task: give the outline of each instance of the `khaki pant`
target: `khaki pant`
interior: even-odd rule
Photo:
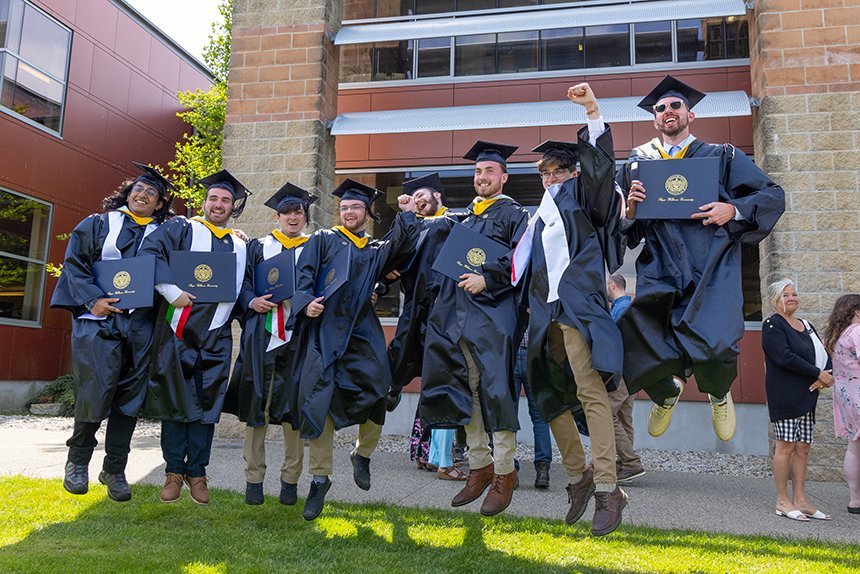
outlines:
[[[479,391],[480,377],[475,361],[465,342],[461,340],[459,345],[465,357],[468,370],[468,380],[472,396],[472,413],[471,420],[465,427],[469,466],[471,470],[477,470],[494,463],[494,473],[499,474],[509,474],[515,470],[514,461],[516,453],[516,433],[511,431],[497,431],[492,433],[493,445],[493,452],[491,456],[487,432],[484,427]]]
[[[356,442],[355,451],[359,456],[370,459],[376,448],[380,439],[382,433],[383,427],[369,420],[364,423],[360,424],[358,430],[358,438]]]
[[[634,397],[629,395],[626,385],[622,382],[615,391],[608,393],[613,419],[617,458],[621,468],[635,470],[642,469],[642,464],[633,447],[634,442],[633,413]]]
[[[615,453],[616,448],[610,400],[603,381],[598,373],[591,366],[591,351],[586,341],[577,329],[553,321],[549,331],[549,350],[553,359],[560,363],[567,359],[573,372],[577,387],[577,396],[584,410],[590,434],[592,458],[595,470],[594,480],[597,485],[614,486],[616,482]],[[586,466],[584,452],[576,425],[570,413],[564,413],[553,419],[549,424],[561,452],[565,469],[570,477],[579,477],[584,471]]]

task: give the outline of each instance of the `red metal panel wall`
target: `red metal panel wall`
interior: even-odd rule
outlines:
[[[44,132],[0,111],[0,186],[50,202],[54,205],[49,261],[61,262],[66,243],[54,239],[55,235],[69,232],[85,216],[100,209],[101,199],[114,190],[123,179],[132,173],[131,160],[164,165],[173,157],[174,144],[185,130],[175,114],[180,108],[175,95],[178,90],[208,89],[211,79],[108,0],[30,0],[73,31],[62,139]],[[41,328],[0,326],[0,380],[50,380],[70,370],[69,349],[70,320],[68,313],[47,308],[56,281],[47,279]]]

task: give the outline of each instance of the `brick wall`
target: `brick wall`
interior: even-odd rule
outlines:
[[[751,16],[751,68],[753,96],[762,99],[754,118],[756,160],[769,175],[786,189],[786,212],[772,235],[761,246],[761,272],[763,293],[769,283],[785,276],[795,280],[801,300],[799,315],[811,321],[821,332],[836,297],[847,292],[860,292],[860,183],[856,169],[860,162],[860,0],[758,0]],[[833,437],[831,392],[822,392],[817,413],[816,441],[810,456],[810,477],[814,479],[839,478],[846,443]]]

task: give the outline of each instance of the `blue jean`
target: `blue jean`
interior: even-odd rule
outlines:
[[[215,424],[204,424],[199,421],[185,423],[173,421],[163,420],[161,428],[161,446],[164,459],[166,463],[166,472],[174,473],[194,478],[206,476],[206,467],[209,463],[215,428]]]
[[[544,421],[532,395],[531,385],[528,379],[526,367],[527,348],[520,347],[517,352],[516,364],[514,374],[514,380],[516,396],[519,397],[522,388],[524,387],[528,405],[529,416],[532,422],[534,434],[534,463],[545,462],[550,463],[552,459],[552,446],[549,425]]]

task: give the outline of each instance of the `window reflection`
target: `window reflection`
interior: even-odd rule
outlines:
[[[629,38],[629,26],[624,24],[597,26],[585,28],[585,66],[589,68],[630,65]]]
[[[463,36],[455,38],[455,75],[460,76],[492,74],[496,72],[496,34],[485,34],[483,35]]]
[[[446,76],[450,75],[451,41],[449,37],[443,38],[423,39],[418,41],[418,77],[427,77]]]
[[[66,76],[67,53],[71,34],[68,30],[60,27],[45,15],[30,6],[26,6],[24,13],[19,55],[34,66],[61,80],[65,80]]]
[[[671,22],[660,22],[638,23],[634,25],[635,35],[635,56],[637,64],[660,62],[671,62],[672,56]]]
[[[376,81],[385,80],[399,80],[412,78],[412,41],[395,41],[391,42],[379,43],[374,45],[374,67],[372,80]]]
[[[575,69],[584,67],[584,51],[583,28],[571,28],[557,29],[541,31],[541,47],[542,69],[547,70]]]
[[[506,73],[538,71],[538,44],[539,34],[536,30],[532,32],[522,32],[502,33],[497,35],[497,44],[498,62],[497,73]]]
[[[49,205],[0,189],[0,321],[7,319],[25,321],[39,321],[48,247],[48,239],[51,209]]]
[[[0,93],[0,105],[55,131],[59,131],[62,109],[62,98],[64,86],[28,64],[19,61],[11,55],[7,55],[5,60],[2,89]]]

